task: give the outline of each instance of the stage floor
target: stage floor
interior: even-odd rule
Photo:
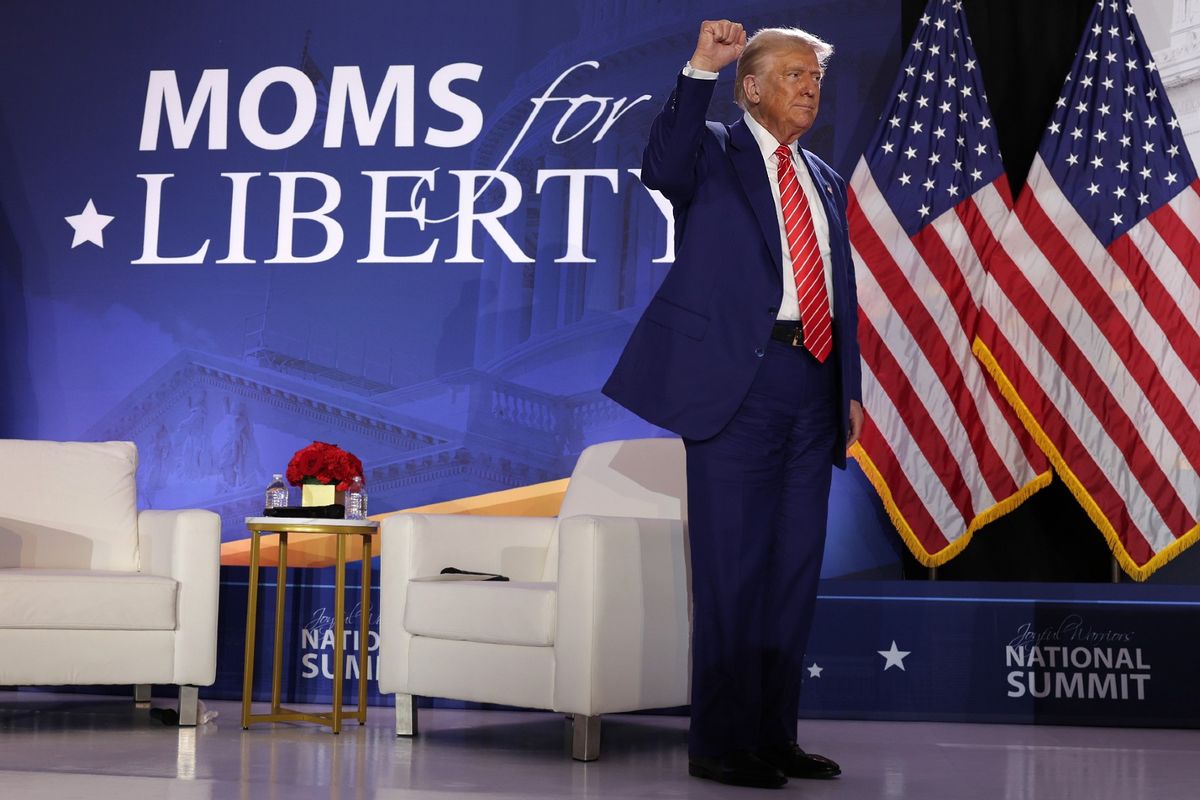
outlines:
[[[584,798],[749,797],[757,791],[717,785],[686,776],[685,718],[623,715],[604,718],[601,760],[588,764],[573,762],[565,753],[567,725],[561,714],[422,709],[420,736],[410,741],[393,736],[391,708],[372,709],[365,728],[352,724],[338,736],[311,725],[257,725],[243,733],[238,703],[210,701],[219,718],[194,730],[165,727],[129,702],[113,697],[0,691],[0,797],[39,800],[43,798],[165,798],[185,800],[340,798]],[[801,722],[801,744],[841,762],[844,776],[831,782],[792,781],[782,793],[840,800],[914,798],[921,800],[1128,799],[1180,800],[1196,796],[1200,731],[822,720]]]

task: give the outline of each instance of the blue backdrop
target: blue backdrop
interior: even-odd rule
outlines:
[[[819,118],[804,144],[848,174],[869,134],[898,61],[898,7],[887,0],[820,2],[468,2],[391,4],[298,2],[86,5],[25,4],[7,12],[0,55],[0,261],[3,267],[3,379],[0,435],[33,438],[134,440],[141,450],[140,503],[147,507],[206,507],[222,514],[226,539],[245,536],[241,518],[262,508],[262,489],[296,449],[315,439],[337,442],[364,460],[374,513],[563,477],[586,444],[611,439],[662,434],[598,393],[634,322],[671,263],[669,209],[639,183],[636,173],[647,128],[692,48],[700,19],[738,17],[748,28],[799,23],[837,46]],[[836,477],[827,576],[897,571],[896,541],[870,486],[854,472]],[[730,76],[724,77],[710,116],[736,119]]]

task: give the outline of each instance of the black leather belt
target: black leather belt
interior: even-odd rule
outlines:
[[[803,330],[800,321],[793,321],[789,322],[776,322],[772,328],[771,337],[772,339],[786,343],[794,347],[802,347],[804,343],[803,340]]]

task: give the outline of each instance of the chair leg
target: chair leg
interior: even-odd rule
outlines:
[[[601,724],[601,719],[600,715],[588,716],[580,714],[574,714],[572,721],[572,759],[587,762],[597,760],[599,755]]]
[[[151,692],[152,686],[149,684],[136,684],[134,687],[134,698],[135,706],[139,708],[149,708],[151,701]]]
[[[180,685],[179,690],[178,711],[179,719],[178,723],[180,727],[196,727],[198,719],[198,687],[189,685]]]
[[[411,737],[418,734],[418,719],[416,698],[410,694],[396,693],[395,713],[396,735]]]

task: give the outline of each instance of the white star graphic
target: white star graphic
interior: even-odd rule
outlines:
[[[910,651],[902,651],[898,649],[894,639],[889,650],[881,651],[877,651],[885,660],[884,672],[894,666],[899,667],[902,671],[906,671],[904,664],[904,658],[910,655]]]
[[[85,242],[90,242],[102,248],[103,244],[102,230],[114,219],[114,216],[99,214],[96,209],[90,197],[84,210],[80,214],[68,216],[64,218],[74,230],[74,235],[71,247],[74,248]]]
[[[823,668],[818,665],[814,662],[811,666],[807,668],[810,677],[815,678],[820,678]]]

